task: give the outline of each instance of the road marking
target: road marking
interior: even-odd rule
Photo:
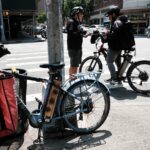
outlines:
[[[18,59],[16,60],[24,60],[33,59],[31,60],[36,59],[40,58],[38,59],[44,58],[48,58],[48,56],[34,56],[32,57],[17,58],[10,58],[6,60],[11,61]]]
[[[17,63],[7,64],[7,67],[11,67],[14,66],[12,67],[19,66],[23,66],[28,65],[39,64],[48,63],[48,61],[37,61],[33,62],[29,62]]]
[[[48,54],[48,52],[40,52],[36,51],[32,53],[31,52],[29,53],[22,53],[16,52],[18,53],[13,53],[12,52],[11,57],[16,56],[14,57],[19,56],[33,55],[46,54]]]
[[[41,100],[42,100],[42,93],[34,93],[36,94],[28,94],[26,98],[26,101],[29,102],[35,101],[35,98],[37,98]],[[104,82],[103,83],[110,89],[120,88],[118,87],[120,86],[110,86]],[[119,87],[128,87],[129,85],[127,83],[123,83],[122,86]],[[66,80],[68,77],[69,76],[66,76]],[[42,92],[42,90],[40,91]]]

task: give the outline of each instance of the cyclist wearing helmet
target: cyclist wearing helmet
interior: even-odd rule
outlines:
[[[131,49],[134,44],[135,46],[134,38],[132,30],[131,24],[128,20],[128,18],[127,16],[120,13],[120,10],[118,6],[111,6],[106,15],[108,16],[111,23],[111,26],[110,31],[111,32],[107,33],[107,38],[106,40],[108,43],[109,48],[107,57],[106,59],[109,71],[110,71],[111,78],[106,81],[110,83],[111,84],[121,83],[118,81],[117,72],[115,68],[114,61],[116,64],[118,69],[120,68],[121,64],[121,59],[120,55],[122,50],[129,50]]]
[[[83,20],[84,15],[84,11],[82,7],[81,6],[77,6],[73,8],[71,12],[71,18],[72,18],[67,24],[67,41],[68,53],[70,58],[70,62],[69,75],[71,80],[73,78],[72,74],[76,74],[78,70],[79,64],[81,63],[82,55],[82,49],[83,35],[85,35],[86,34],[81,27],[81,24]]]

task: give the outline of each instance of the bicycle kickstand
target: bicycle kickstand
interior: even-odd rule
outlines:
[[[33,145],[29,148],[27,149],[29,150],[33,150],[37,149],[44,150],[44,146],[43,137],[41,134],[42,131],[41,130],[43,129],[39,128],[38,131],[38,135],[37,139],[33,141]]]

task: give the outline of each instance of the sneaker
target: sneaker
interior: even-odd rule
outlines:
[[[109,78],[111,79],[105,80],[105,82],[110,84],[113,85],[122,85],[121,81],[118,81],[120,80]]]

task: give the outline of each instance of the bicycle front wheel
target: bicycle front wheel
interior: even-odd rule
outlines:
[[[150,61],[139,61],[137,62],[136,62],[132,65],[131,66],[128,71],[127,73],[127,77],[129,85],[130,85],[133,90],[139,93],[145,94],[149,94],[150,92]]]
[[[86,79],[88,80],[80,81],[72,85],[68,90],[69,93],[64,96],[62,108],[63,108],[63,113],[64,119],[68,127],[77,133],[91,133],[93,132],[103,124],[107,117],[109,112],[110,106],[110,101],[109,92],[105,86],[102,83],[98,82],[93,81],[95,80],[90,80]]]
[[[102,63],[98,57],[90,56],[86,58],[85,58],[81,63],[79,67],[79,72],[85,73],[94,71],[98,71],[98,72],[102,70]]]

